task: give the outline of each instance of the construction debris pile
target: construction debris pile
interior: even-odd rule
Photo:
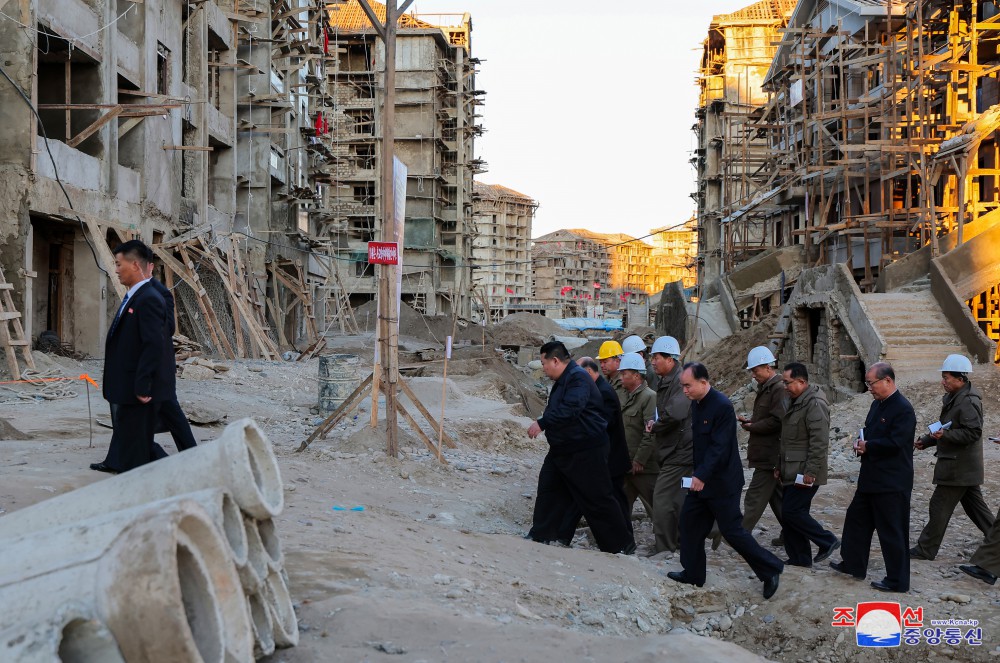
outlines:
[[[219,439],[128,472],[19,510],[0,519],[0,536],[6,543],[0,563],[0,605],[19,608],[0,615],[0,659],[12,663],[35,661],[203,661],[207,662],[249,661],[298,642],[298,623],[287,588],[281,544],[271,519],[282,511],[284,498],[277,462],[268,439],[252,420],[244,419],[228,426]]]

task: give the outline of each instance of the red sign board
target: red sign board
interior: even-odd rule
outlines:
[[[396,265],[399,261],[399,257],[398,244],[394,242],[368,242],[368,262],[372,264],[391,265]]]

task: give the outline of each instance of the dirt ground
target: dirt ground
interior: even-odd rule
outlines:
[[[821,564],[814,569],[786,568],[777,596],[764,602],[760,583],[727,546],[709,554],[709,580],[704,588],[676,585],[665,574],[680,567],[676,559],[658,561],[597,553],[581,530],[570,549],[524,541],[545,442],[526,438],[528,398],[539,385],[518,369],[498,370],[490,359],[465,358],[449,366],[445,429],[459,444],[439,463],[408,428],[401,431],[402,458],[389,460],[384,453],[384,433],[367,428],[370,403],[301,454],[295,450],[322,420],[312,409],[317,401],[317,363],[223,362],[231,368],[206,380],[178,380],[181,404],[226,415],[218,425],[194,427],[198,439],[213,439],[226,422],[252,415],[270,437],[279,459],[286,492],[286,511],[276,520],[300,622],[300,646],[273,654],[269,661],[536,661],[553,658],[590,661],[749,660],[756,655],[779,661],[991,660],[1000,654],[1000,592],[959,572],[982,537],[963,513],[956,513],[936,561],[914,561],[911,593],[886,596]],[[0,513],[12,511],[105,477],[86,468],[104,457],[111,431],[95,425],[90,449],[87,400],[79,380],[71,388],[54,391],[28,385],[0,389],[0,417],[30,439],[18,440],[10,428],[0,428]],[[886,651],[859,649],[852,629],[832,627],[833,608],[878,600],[900,601],[904,607],[924,607],[924,620],[978,619],[983,629],[983,645],[917,645]],[[871,400],[865,393],[832,407],[831,480],[814,501],[814,514],[839,536],[859,465],[849,450],[849,434],[860,426]],[[916,480],[911,513],[911,541],[926,521],[934,456],[926,450],[915,455]],[[993,367],[977,368],[973,382],[984,393],[989,435],[1000,433],[1000,373]],[[39,368],[48,375],[101,375],[101,362],[39,355]],[[941,390],[936,383],[907,387],[921,427],[937,419]],[[441,379],[435,363],[410,383],[434,416],[441,414]],[[1000,446],[988,444],[985,495],[991,506],[1000,506]],[[778,530],[768,511],[755,534],[766,547]],[[649,547],[653,537],[647,519],[635,520],[638,543]],[[882,561],[875,541],[868,581],[882,579]],[[106,417],[107,407],[98,394],[91,393],[92,416]],[[173,454],[168,435],[157,438]]]

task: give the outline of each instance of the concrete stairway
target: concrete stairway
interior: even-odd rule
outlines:
[[[886,360],[892,364],[896,373],[898,382],[905,384],[920,381],[936,381],[940,379],[940,366],[946,356],[953,353],[969,354],[959,340],[955,331],[931,293],[929,277],[924,277],[914,282],[889,293],[871,293],[862,295],[862,300],[876,327],[886,342]]]

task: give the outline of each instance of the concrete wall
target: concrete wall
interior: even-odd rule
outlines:
[[[995,286],[1000,280],[1000,261],[996,260],[1000,253],[1000,223],[984,229],[972,239],[947,254],[934,259],[930,263],[931,290],[935,298],[955,328],[961,340],[980,362],[995,361],[997,344],[985,335],[966,304],[967,300]]]
[[[799,361],[807,365],[815,382],[828,388],[828,394],[835,397],[839,394],[848,395],[861,391],[863,386],[863,367],[881,359],[885,352],[885,343],[877,329],[872,325],[869,313],[861,299],[861,292],[844,264],[822,266],[803,271],[775,327],[775,333],[784,336],[777,345],[779,362]]]

